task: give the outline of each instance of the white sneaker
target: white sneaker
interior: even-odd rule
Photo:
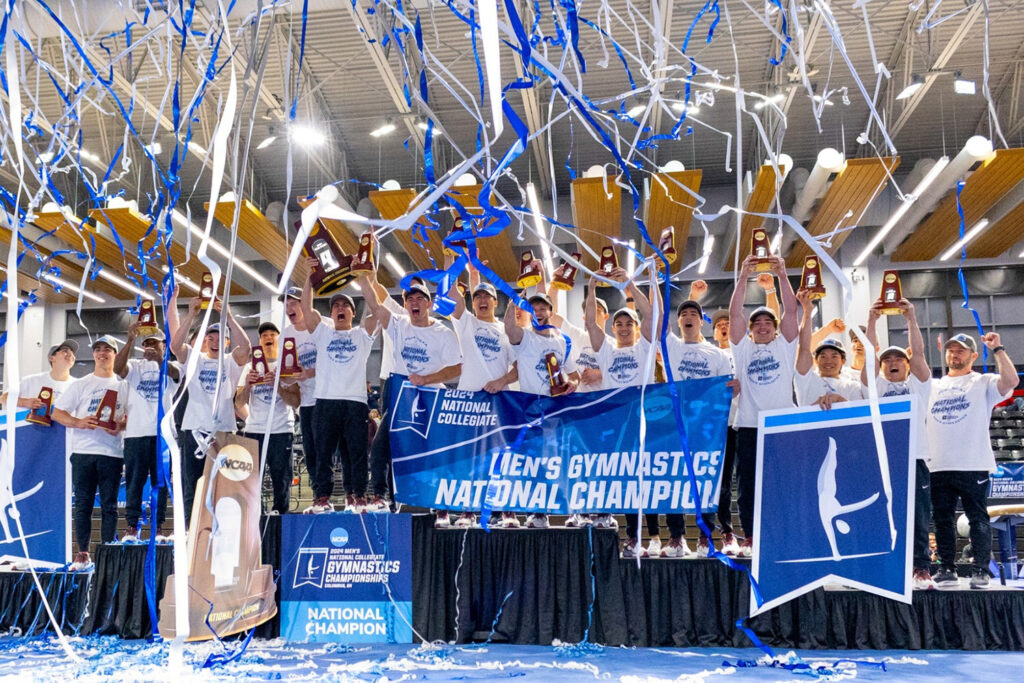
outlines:
[[[367,506],[366,499],[360,496],[355,496],[350,499],[351,500],[346,502],[345,512],[352,514],[362,514],[365,510]]]
[[[315,499],[314,503],[303,510],[303,514],[322,514],[332,512],[334,512],[334,507],[330,502],[330,498],[325,496]]]
[[[528,514],[526,521],[526,527],[534,529],[545,529],[550,527],[549,519],[547,514],[538,513],[536,514]]]
[[[707,558],[710,553],[712,543],[709,538],[701,534],[696,547],[696,556],[699,558]]]
[[[92,561],[88,552],[77,552],[74,562],[69,565],[68,571],[73,572],[91,571],[94,566]]]
[[[740,549],[735,537],[733,533],[722,533],[722,545],[721,552],[726,555],[731,557],[735,557],[739,555]]]
[[[366,502],[362,509],[363,512],[370,513],[385,513],[391,511],[385,499],[379,496],[375,496]]]
[[[499,518],[493,525],[499,528],[510,529],[517,529],[521,528],[521,524],[516,514],[511,512],[502,512]]]
[[[464,512],[455,520],[454,526],[458,528],[473,528],[478,527],[476,515],[471,512]]]
[[[124,536],[120,539],[121,543],[127,544],[130,543],[135,543],[139,541],[139,531],[138,527],[130,527],[126,529]]]
[[[173,544],[173,533],[164,533],[159,529],[155,538],[155,542],[159,544]]]
[[[647,552],[648,556],[655,557],[661,556],[662,550],[662,545],[660,537],[652,537],[647,548]]]
[[[647,550],[640,545],[636,539],[628,539],[623,547],[621,555],[624,558],[634,558],[638,556],[642,558],[648,557]]]
[[[614,529],[618,529],[618,524],[614,516],[611,514],[604,513],[593,516],[593,525],[595,528]]]
[[[567,528],[581,528],[593,525],[593,520],[590,514],[582,513],[574,513],[568,517],[564,525]]]
[[[660,556],[664,558],[683,558],[691,555],[692,553],[683,537],[678,539],[671,539],[665,547],[660,551]]]
[[[915,569],[913,573],[913,590],[935,590],[936,586],[928,569]]]
[[[753,537],[746,537],[739,545],[739,550],[736,557],[747,558],[753,557],[752,556]]]
[[[451,524],[448,512],[441,510],[436,512],[434,525],[435,529],[446,529],[450,528]]]

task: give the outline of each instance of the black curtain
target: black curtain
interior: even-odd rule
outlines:
[[[39,596],[38,591],[30,573],[14,572],[2,572],[0,576],[0,629],[12,634],[20,632],[20,636],[33,636],[46,632],[53,633],[53,629]],[[82,627],[89,589],[89,574],[54,572],[38,572],[38,579],[55,618],[62,631],[68,635],[78,634]]]

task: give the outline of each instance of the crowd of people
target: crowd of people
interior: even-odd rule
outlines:
[[[469,306],[455,284],[447,295],[456,303],[448,324],[433,314],[431,290],[415,280],[397,303],[369,270],[358,279],[367,304],[359,321],[355,301],[343,292],[332,295],[326,317],[315,310],[310,282],[282,296],[288,323],[283,331],[266,321],[256,331],[266,365],[255,370],[252,343],[229,309],[213,301],[222,322],[208,326],[202,339],[189,336],[202,312],[200,299],[193,299],[180,321],[173,298],[166,310],[170,341],[160,331],[141,338],[143,358],[131,358],[139,333],[138,322],[128,328],[126,344],[106,335],[92,342],[94,372],[74,381],[69,375],[79,345],[69,340],[49,350],[50,372],[23,378],[19,406],[40,409],[39,388],[44,385],[54,390],[53,419],[69,429],[74,506],[75,568],[88,566],[93,501],[98,489],[102,510],[101,541],[114,542],[122,465],[126,481],[126,540],[138,539],[145,481],[157,482],[157,414],[160,400],[168,412],[188,366],[187,405],[179,427],[185,510],[191,511],[208,441],[218,431],[236,432],[236,419],[245,421],[241,433],[258,441],[272,484],[271,515],[289,512],[294,427],[297,418],[313,499],[306,514],[335,511],[335,462],[340,463],[346,511],[385,512],[392,508],[388,417],[372,419],[366,387],[367,362],[377,337],[383,337],[382,377],[396,372],[418,386],[452,386],[466,391],[551,393],[551,356],[566,379],[559,394],[726,375],[733,392],[717,513],[703,516],[706,529],[718,529],[721,552],[740,557],[752,556],[758,414],[763,410],[815,405],[826,411],[839,402],[866,398],[868,382],[875,382],[879,396],[917,394],[922,408],[917,430],[915,519],[913,531],[914,586],[920,588],[955,584],[955,509],[959,499],[969,522],[974,564],[971,587],[987,586],[991,539],[986,504],[989,473],[996,467],[987,432],[991,410],[1017,387],[1018,375],[996,332],[982,335],[997,372],[975,373],[979,342],[962,333],[945,340],[945,373],[933,379],[913,304],[904,298],[897,305],[906,322],[910,346],[878,349],[876,326],[884,308],[880,299],[869,309],[863,333],[877,351],[876,376],[869,378],[860,336],[837,319],[814,330],[812,293],[793,290],[781,258],[768,258],[771,271],[755,274],[757,260],[749,256],[742,264],[729,307],[706,316],[700,302],[708,286],[699,280],[673,312],[666,312],[657,287],[647,297],[620,267],[607,272],[607,279],[621,283],[625,303],[612,314],[591,278],[579,326],[557,309],[555,291],[545,280],[522,293],[534,314],[510,303],[499,319],[497,290],[469,267]],[[641,545],[638,514],[627,514],[623,556],[708,556],[714,541],[703,530],[692,552],[684,539],[686,521],[682,514],[665,515],[670,538],[663,547],[657,515],[646,515],[649,546]],[[274,381],[283,339],[294,343],[298,373]],[[572,513],[566,526],[617,527],[611,513]],[[665,359],[654,336],[660,312],[674,314],[677,328],[668,335]],[[116,421],[102,424],[95,415],[107,390],[117,391]],[[437,527],[477,525],[476,515],[464,511],[454,520],[443,509],[436,512]],[[747,315],[744,309],[748,281],[756,276],[766,301]],[[153,534],[165,540],[166,489],[161,489]],[[493,515],[490,523],[506,529],[522,525],[515,510]],[[933,523],[940,567],[932,577],[928,530]],[[524,520],[528,528],[548,527],[548,515],[534,512]],[[735,534],[731,510],[734,474],[741,536]],[[173,358],[161,374],[166,343]],[[388,406],[384,382],[379,405]],[[705,320],[710,320],[710,339],[703,334]],[[658,354],[651,373],[646,358]]]

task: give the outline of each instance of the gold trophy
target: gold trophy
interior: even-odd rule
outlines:
[[[201,310],[207,310],[210,306],[214,297],[212,274],[208,271],[203,273],[201,278],[200,293],[201,304],[200,305]]]
[[[355,278],[351,270],[352,257],[344,253],[333,237],[318,219],[303,246],[304,255],[315,258],[318,263],[310,274],[310,282],[315,295],[322,296],[338,291]],[[295,226],[297,231],[301,226],[301,221],[297,221]]]
[[[373,246],[374,238],[372,232],[364,232],[361,237],[358,250],[355,258],[351,260],[350,271],[353,273],[360,273],[372,271],[374,259],[374,253]]]
[[[253,370],[257,372],[260,378],[255,384],[264,384],[272,381],[273,377],[270,371],[263,349],[257,346],[252,349],[251,366]]]
[[[894,270],[887,270],[884,272],[880,299],[883,303],[883,308],[879,311],[884,315],[897,315],[903,313],[897,304],[902,298],[901,285],[898,272]]]
[[[152,300],[143,300],[140,305],[137,321],[138,325],[138,335],[145,337],[156,334],[160,330],[157,326],[154,307]]]
[[[556,356],[553,352],[548,352],[545,356],[546,365],[549,377],[550,387],[550,395],[553,397],[562,395],[568,392],[570,386],[561,370],[559,363]]]
[[[664,255],[667,261],[671,264],[675,262],[677,258],[677,253],[674,245],[675,241],[674,226],[669,226],[662,231],[659,242],[659,248]]]
[[[38,399],[45,404],[41,407],[30,411],[26,419],[29,422],[42,426],[50,426],[52,422],[50,415],[53,397],[51,388],[43,386],[39,392]]]
[[[810,255],[805,258],[800,287],[809,291],[811,300],[817,300],[825,297],[826,291],[822,282],[820,266],[816,256]]]
[[[770,244],[767,234],[763,229],[758,228],[753,230],[751,238],[751,254],[755,256],[757,261],[753,272],[770,272],[772,269],[772,263],[768,260],[771,255]]]
[[[105,429],[111,430],[115,430],[117,426],[115,418],[118,394],[117,390],[107,390],[102,399],[95,415],[98,421],[98,426]]]
[[[609,279],[614,269],[618,267],[618,263],[614,248],[610,245],[602,246],[599,270],[600,274]],[[596,286],[609,286],[611,285],[597,279]]]
[[[454,240],[443,246],[443,251],[446,255],[457,256],[459,252],[457,252],[455,248],[460,248],[464,250],[468,249],[466,240]],[[462,218],[456,215],[450,234],[463,231],[464,229],[464,222]]]
[[[286,337],[283,342],[283,348],[281,358],[281,378],[287,378],[296,377],[303,371],[298,362],[297,351],[294,338],[290,337]]]
[[[523,289],[534,286],[542,281],[542,275],[533,255],[531,250],[525,250],[521,257],[520,274],[516,282],[518,288]]]
[[[557,289],[568,291],[573,289],[575,284],[575,278],[578,271],[578,268],[567,261],[562,261],[559,267],[555,270],[552,282],[552,285]],[[579,262],[583,255],[577,252],[572,254],[573,260]]]

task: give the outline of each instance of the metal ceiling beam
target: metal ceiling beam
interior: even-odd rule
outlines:
[[[977,2],[969,9],[963,17],[945,46],[929,67],[929,73],[924,76],[924,83],[913,95],[906,99],[902,110],[888,129],[890,139],[895,140],[901,130],[906,125],[917,108],[922,102],[942,69],[944,69],[965,39],[976,21],[982,14],[984,10],[983,3]]]
[[[1004,73],[995,89],[991,91],[992,99],[998,116],[1000,104],[1005,100],[1009,108],[1005,121],[1008,127],[1003,136],[1010,139],[1024,128],[1024,118],[1020,110],[1022,89],[1024,89],[1024,42],[1018,48],[1011,61],[1012,67],[1007,69]],[[988,107],[980,117],[975,127],[975,133],[991,138],[993,131],[991,125],[987,125],[989,118],[989,113]]]
[[[655,49],[652,67],[652,74],[655,78],[650,95],[650,101],[659,101],[664,90],[663,79],[665,75],[664,70],[668,62],[667,51],[664,46],[671,45],[671,36],[674,0],[650,0],[652,25],[650,40]],[[652,134],[656,134],[660,132],[662,120],[664,113],[661,106],[657,106],[652,109],[650,122]],[[661,35],[657,35],[660,28]],[[662,48],[658,49],[659,44]]]
[[[529,144],[538,171],[536,177],[543,196],[551,196],[550,160],[546,143],[550,135],[550,129],[542,135],[536,137]],[[537,87],[519,89],[522,100],[524,112],[528,128],[531,134],[543,128],[543,118],[541,114],[541,105]],[[518,5],[518,11],[521,18],[525,18],[531,10],[526,0],[519,0]],[[509,19],[506,7],[506,19]]]
[[[915,28],[923,11],[923,6],[916,9],[911,4],[898,33],[892,50],[884,66],[891,75],[895,71],[905,56],[910,52],[916,39],[917,34]],[[879,90],[879,100],[875,106],[885,113],[884,119],[890,121],[892,105],[894,101],[893,80],[889,78],[884,80]],[[863,129],[876,146],[882,142],[882,136],[880,131],[876,126],[875,118],[869,113]],[[894,137],[895,133],[890,132],[890,138]]]

